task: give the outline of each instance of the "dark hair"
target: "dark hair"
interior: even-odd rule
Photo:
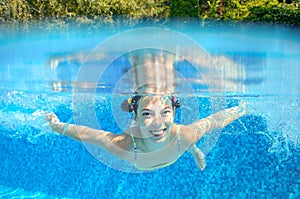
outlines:
[[[135,113],[137,112],[138,102],[142,97],[145,97],[142,95],[138,95],[138,94],[126,100],[125,99],[121,105],[122,110],[127,112],[131,112],[134,111]],[[171,94],[170,99],[172,103],[172,107],[175,108],[179,108],[181,105],[179,101],[176,97],[177,96],[172,95]]]

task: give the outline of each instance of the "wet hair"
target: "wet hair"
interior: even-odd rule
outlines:
[[[126,112],[130,112],[135,111],[133,112],[137,113],[138,103],[139,100],[143,97],[145,96],[141,95],[135,94],[137,95],[134,95],[130,98],[126,100],[125,99],[121,105],[122,110]],[[176,97],[177,96],[172,95],[168,98],[170,99],[172,103],[172,107],[176,109],[177,107],[178,109],[181,105],[179,101]]]

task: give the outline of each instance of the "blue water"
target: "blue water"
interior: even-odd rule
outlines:
[[[231,70],[218,70],[228,79],[224,82],[227,87],[225,91],[208,92],[207,85],[194,81],[197,77],[196,71],[205,75],[205,69],[195,70],[190,63],[182,61],[175,66],[177,71],[189,80],[194,91],[193,97],[185,96],[189,93],[178,93],[182,100],[183,107],[176,120],[184,124],[190,119],[184,117],[184,107],[194,99],[199,119],[214,112],[214,98],[224,102],[221,106],[228,107],[238,104],[242,100],[248,102],[249,114],[222,129],[216,142],[211,146],[209,137],[197,144],[206,153],[207,168],[203,171],[198,170],[190,154],[185,154],[173,165],[153,172],[143,173],[124,172],[98,161],[83,144],[52,132],[44,119],[44,113],[54,111],[63,122],[72,121],[74,112],[89,109],[85,105],[74,107],[74,85],[79,71],[82,66],[82,62],[65,58],[80,52],[86,53],[108,39],[129,30],[151,25],[147,24],[128,27],[107,27],[100,29],[83,29],[71,27],[64,31],[53,28],[40,31],[33,29],[24,30],[11,33],[3,31],[0,39],[0,198],[7,198],[300,198],[300,96],[299,70],[300,62],[300,47],[299,28],[274,26],[235,24],[176,23],[154,24],[161,28],[170,28],[186,35],[202,46],[205,52]],[[95,110],[99,123],[102,129],[120,133],[125,121],[114,121],[115,114],[111,109],[119,98],[125,98],[114,93],[117,83],[130,65],[127,59],[120,57],[111,63],[97,83]],[[61,60],[51,69],[54,60]],[[127,89],[126,85],[116,90]]]

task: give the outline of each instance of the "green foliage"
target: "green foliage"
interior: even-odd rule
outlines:
[[[208,1],[209,9],[201,15],[205,18],[214,18],[220,20],[243,21],[259,22],[278,23],[300,25],[300,12],[298,3],[296,1],[290,4],[282,3],[276,0],[225,0],[215,0],[211,1]]]
[[[168,7],[165,6],[164,0],[92,0],[2,0],[0,3],[0,20],[18,20],[22,21],[30,19],[60,18],[79,17],[85,16],[91,18],[100,17],[98,16],[111,18],[112,16],[121,15],[125,17],[136,18],[159,17],[163,17],[167,16],[168,12]]]
[[[170,12],[170,16],[173,17],[198,17],[199,15],[199,5],[198,0],[173,0],[171,1]]]
[[[0,21],[4,22],[9,21],[13,21],[22,22],[32,20],[49,19],[75,19],[84,23],[101,18],[100,19],[113,21],[118,15],[130,20],[151,19],[164,19],[170,17],[200,17],[203,19],[209,19],[239,21],[259,22],[278,23],[300,25],[300,0],[0,0]]]
[[[293,4],[286,4],[280,3],[270,2],[259,6],[255,5],[249,6],[249,10],[250,12],[248,17],[247,18],[248,21],[252,21],[256,22],[259,21],[275,23],[289,24],[300,25],[300,12],[299,7]]]
[[[119,15],[127,17],[138,18],[162,17],[166,15],[166,8],[163,0],[130,0],[132,1],[124,0],[108,0],[110,6],[110,10],[113,16],[114,15]]]

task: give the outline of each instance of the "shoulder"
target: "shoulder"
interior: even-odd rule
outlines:
[[[194,126],[190,125],[181,125],[177,124],[177,128],[180,134],[181,140],[187,144],[194,144],[197,140],[197,130]]]
[[[130,135],[126,132],[121,133],[123,134],[118,135],[113,139],[113,143],[119,148],[126,151],[131,151],[133,148],[133,144],[132,140],[131,135]]]
[[[122,133],[122,134],[114,136],[109,145],[106,149],[111,153],[124,160],[130,161],[132,158],[133,147],[133,143],[130,134],[129,136],[126,132]]]

